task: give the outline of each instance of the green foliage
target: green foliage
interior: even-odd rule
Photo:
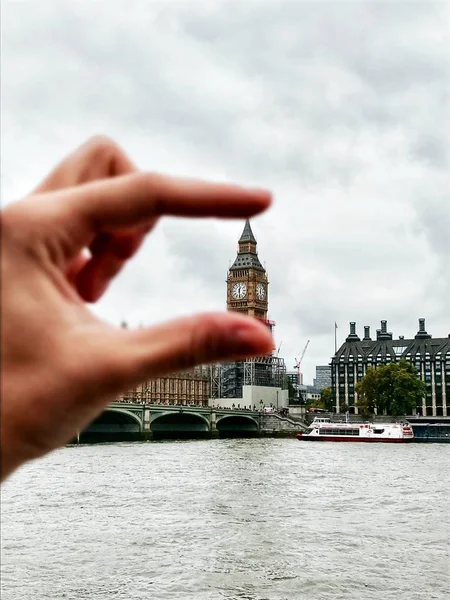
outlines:
[[[320,394],[320,398],[316,399],[309,400],[306,404],[306,408],[317,408],[325,410],[329,412],[333,412],[333,406],[334,402],[332,388],[328,387],[321,390]]]
[[[411,363],[403,359],[396,363],[390,363],[379,366],[376,370],[373,366],[368,369],[362,381],[358,382],[355,389],[358,395],[357,406],[362,416],[368,417],[374,413],[376,409],[379,415],[384,413],[395,416],[411,414],[417,405],[421,404],[422,399],[426,392],[426,384],[418,379],[416,367]]]
[[[330,412],[332,412],[333,408],[333,394],[331,386],[326,388],[322,389],[320,393],[320,401],[323,406],[324,409]]]
[[[312,408],[318,408],[323,409],[325,408],[321,400],[319,399],[311,399],[307,401],[305,405],[307,409]]]
[[[369,367],[366,372],[366,374],[362,380],[355,385],[355,390],[358,395],[358,399],[356,405],[361,415],[366,418],[372,415],[377,407],[377,400],[379,393],[379,376],[376,369],[373,367]]]

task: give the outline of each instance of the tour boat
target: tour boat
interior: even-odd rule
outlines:
[[[296,439],[310,441],[362,442],[401,443],[413,441],[414,435],[412,427],[407,422],[397,423],[365,423],[333,422],[327,418],[315,418],[306,431],[297,434]]]

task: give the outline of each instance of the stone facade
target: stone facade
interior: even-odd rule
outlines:
[[[149,404],[186,405],[207,406],[210,395],[210,376],[208,367],[198,367],[189,371],[175,373],[167,376],[147,381],[133,389],[128,391],[121,399],[121,401]]]
[[[302,423],[285,417],[281,417],[275,414],[266,414],[262,416],[261,425],[261,431],[264,432],[276,433],[277,432],[297,432],[306,429],[306,426]]]

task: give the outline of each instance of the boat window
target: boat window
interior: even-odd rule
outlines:
[[[331,429],[325,428],[321,428],[320,433],[320,435],[328,435],[351,436],[359,436],[359,429],[352,429],[348,428],[344,429],[339,429],[335,428]]]
[[[378,429],[374,428],[373,430],[374,434],[382,434],[384,431],[384,429]]]

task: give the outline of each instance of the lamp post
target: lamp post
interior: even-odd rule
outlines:
[[[263,401],[261,398],[260,403],[260,412],[264,411],[263,410]]]
[[[276,398],[277,414],[278,412],[279,407],[278,402],[279,392],[277,389],[276,394]]]

